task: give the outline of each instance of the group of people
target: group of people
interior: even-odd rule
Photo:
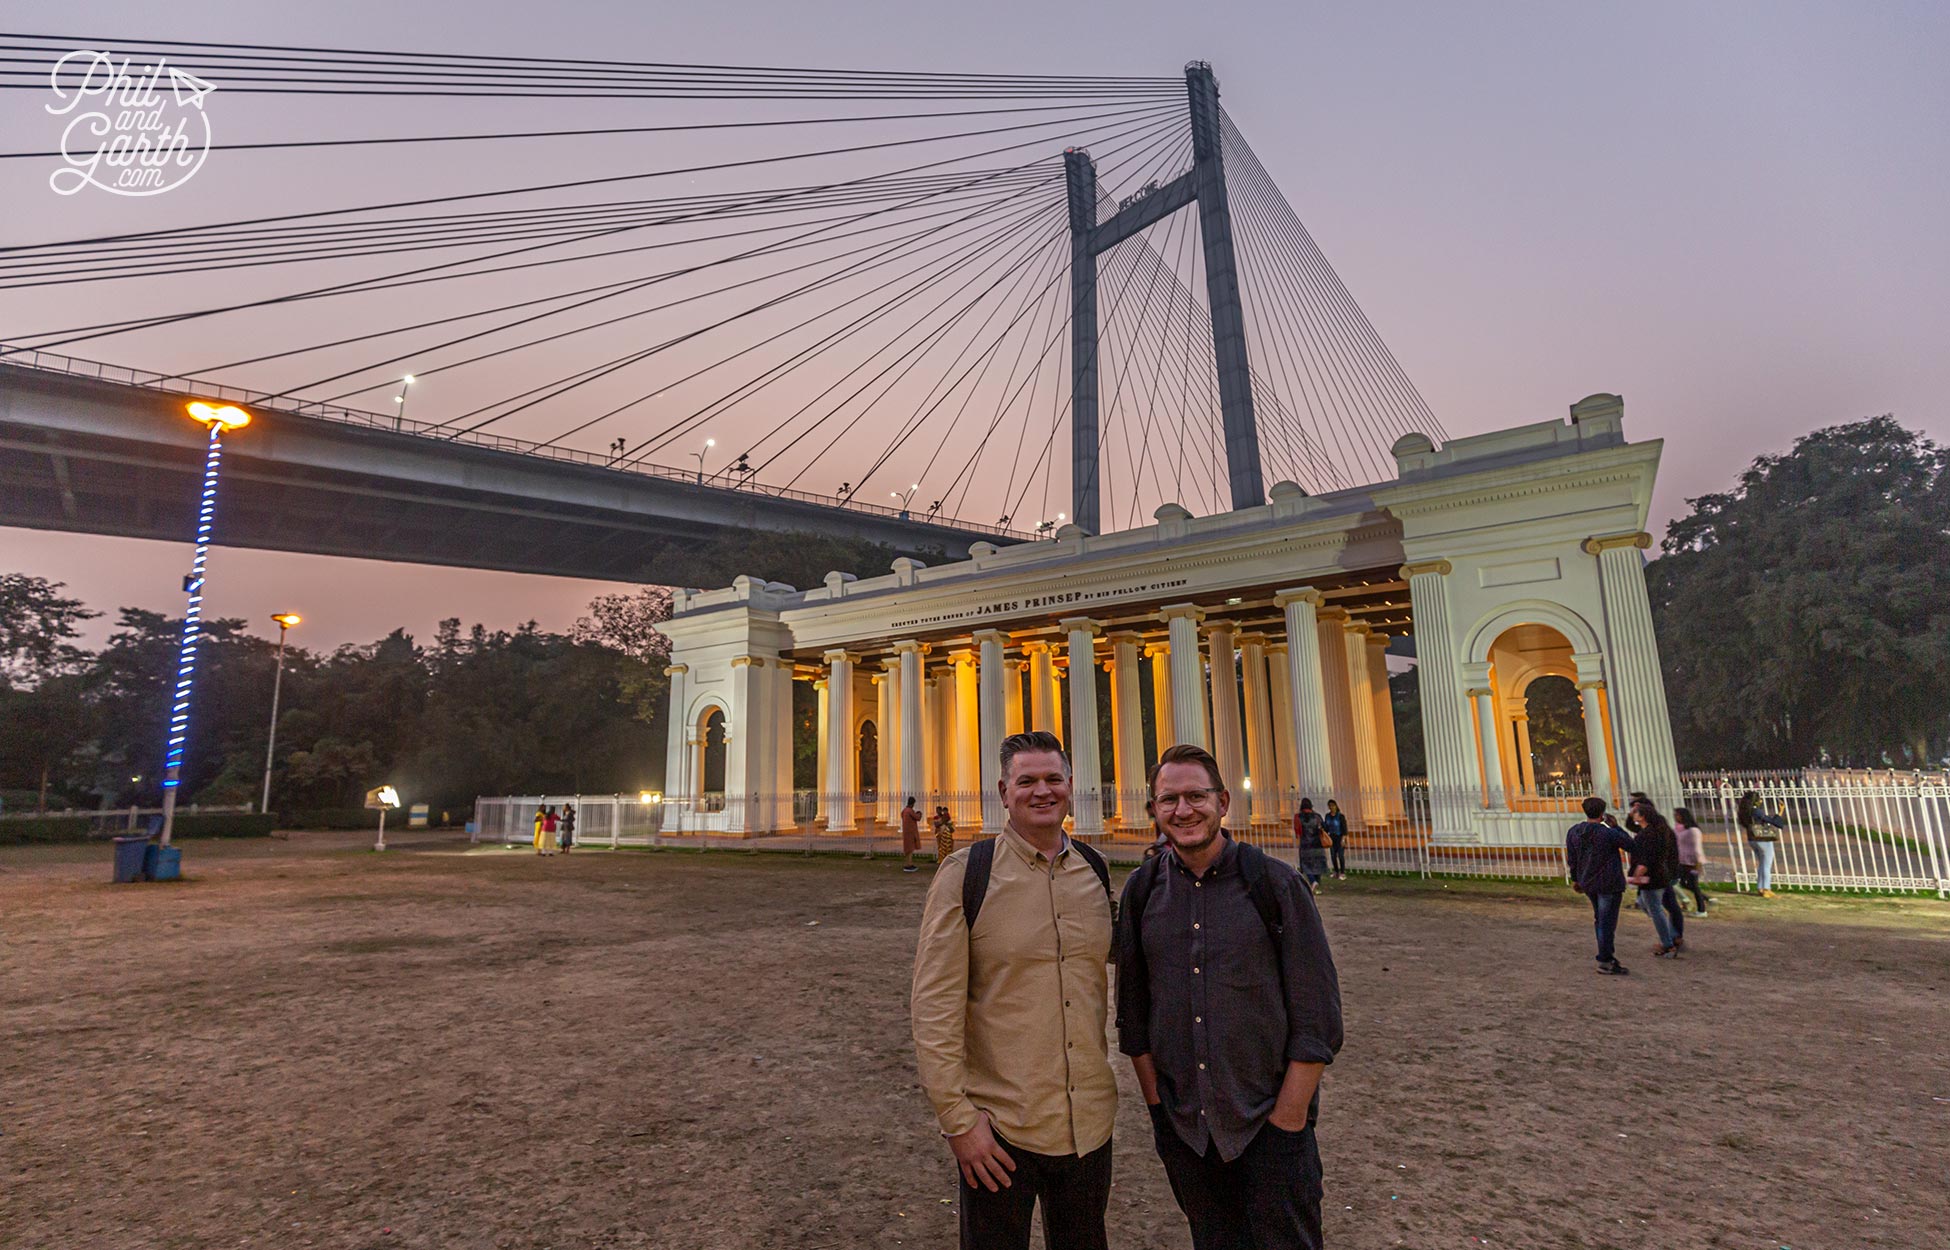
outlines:
[[[1011,735],[1000,746],[1004,831],[949,855],[932,881],[921,925],[912,985],[912,1027],[921,1081],[960,1172],[959,1241],[972,1250],[1027,1250],[1038,1203],[1049,1250],[1102,1250],[1112,1173],[1112,1133],[1119,1097],[1106,1043],[1110,960],[1118,964],[1116,1011],[1119,1050],[1129,1056],[1151,1120],[1152,1144],[1199,1250],[1254,1247],[1289,1250],[1320,1246],[1321,1161],[1315,1137],[1320,1077],[1343,1043],[1336,972],[1310,884],[1290,866],[1226,835],[1221,824],[1232,802],[1213,756],[1190,743],[1169,748],[1147,775],[1147,811],[1164,846],[1130,874],[1114,907],[1108,865],[1093,848],[1065,836],[1072,782],[1069,758],[1054,734]]]
[[[1690,810],[1677,806],[1670,821],[1641,793],[1632,794],[1623,828],[1604,799],[1594,796],[1583,801],[1584,820],[1567,831],[1565,847],[1567,872],[1576,890],[1587,896],[1593,909],[1599,973],[1625,976],[1629,971],[1615,956],[1616,931],[1626,887],[1636,887],[1636,903],[1653,923],[1658,939],[1655,957],[1677,959],[1685,949],[1685,915],[1677,892],[1683,887],[1692,895],[1700,919],[1710,914],[1700,875],[1704,865],[1703,836]],[[1628,867],[1621,868],[1620,853],[1626,857]]]
[[[1299,871],[1316,893],[1322,877],[1331,873],[1338,880],[1346,880],[1345,844],[1348,834],[1348,820],[1335,800],[1329,799],[1325,814],[1316,813],[1311,798],[1302,798],[1294,818],[1294,829],[1298,850]]]
[[[553,805],[539,807],[534,817],[534,847],[538,855],[552,855],[558,851],[567,852],[572,850],[575,841],[576,809],[572,804],[565,804],[559,816]]]

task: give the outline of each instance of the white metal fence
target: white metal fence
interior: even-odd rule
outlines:
[[[1717,774],[1689,774],[1683,800],[1705,832],[1706,881],[1751,890],[1757,864],[1735,821],[1737,799],[1748,788],[1758,793],[1761,809],[1783,819],[1773,878],[1775,887],[1950,894],[1950,788],[1938,781],[1883,774],[1722,778]],[[699,799],[646,801],[638,796],[545,795],[480,798],[471,829],[474,842],[529,845],[538,809],[575,807],[578,845],[893,854],[901,852],[898,807],[875,796],[798,791],[791,794],[706,795]],[[1564,879],[1563,835],[1582,816],[1576,792],[1484,797],[1480,791],[1447,793],[1413,782],[1400,788],[1339,796],[1350,827],[1340,855],[1348,873]],[[1296,863],[1303,852],[1292,821],[1298,795],[1277,795],[1235,804],[1228,825],[1233,835]],[[1091,840],[1115,863],[1136,863],[1153,840],[1142,792],[1106,791],[1098,798],[1104,834]],[[921,801],[921,852],[934,854],[936,811],[946,809],[956,846],[966,845],[1002,818],[995,798],[974,793],[934,792]],[[1330,873],[1336,868],[1331,847],[1309,860]],[[1311,796],[1324,814],[1329,796]]]

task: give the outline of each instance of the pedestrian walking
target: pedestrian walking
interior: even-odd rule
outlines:
[[[1125,883],[1118,928],[1118,1022],[1120,1050],[1130,1056],[1153,1122],[1155,1144],[1197,1249],[1313,1250],[1321,1245],[1322,1164],[1315,1135],[1320,1077],[1342,1044],[1342,1016],[1336,973],[1312,891],[1282,862],[1227,837],[1220,826],[1231,801],[1213,756],[1194,744],[1180,744],[1165,751],[1147,779],[1150,810],[1169,840],[1167,848],[1135,869]]]
[[[544,855],[554,855],[559,848],[559,839],[560,819],[552,805],[544,809],[543,829]]]
[[[546,824],[546,808],[538,806],[533,821],[533,842],[535,851],[539,855],[546,854],[545,828]]]
[[[935,845],[937,866],[953,853],[956,828],[947,805],[937,806],[932,825],[932,829]]]
[[[1697,916],[1704,919],[1708,914],[1708,899],[1702,889],[1702,876],[1705,866],[1703,846],[1703,834],[1689,808],[1681,806],[1675,808],[1672,821],[1678,846],[1679,870],[1679,882],[1692,896],[1695,902]]]
[[[1635,804],[1628,815],[1628,822],[1633,828],[1629,883],[1637,887],[1637,904],[1653,921],[1660,943],[1655,956],[1676,959],[1684,947],[1683,918],[1674,887],[1678,877],[1678,847],[1675,833],[1668,822],[1648,801]]]
[[[1320,879],[1328,869],[1324,820],[1312,811],[1310,800],[1303,799],[1301,808],[1295,815],[1298,870],[1312,891],[1318,892]]]
[[[1756,885],[1760,897],[1772,898],[1771,882],[1776,856],[1778,835],[1786,828],[1785,819],[1761,809],[1758,793],[1749,789],[1740,795],[1736,807],[1736,822],[1757,862]]]
[[[910,795],[900,813],[900,823],[904,872],[918,871],[912,859],[920,844],[920,816],[916,797]]]
[[[1108,866],[1095,851],[1066,837],[1062,824],[1071,807],[1071,765],[1057,737],[1040,731],[1009,736],[1001,744],[1001,798],[1008,817],[1002,833],[951,854],[933,878],[922,920],[911,992],[911,1014],[920,1078],[960,1172],[959,1229],[963,1250],[1028,1250],[1033,1212],[1040,1202],[1046,1250],[1107,1250],[1105,1217],[1109,1199],[1117,1090],[1105,1042],[1111,922]]]
[[[1576,890],[1591,900],[1597,944],[1597,971],[1611,975],[1626,975],[1629,970],[1615,958],[1615,936],[1626,883],[1618,855],[1632,848],[1632,839],[1608,817],[1606,800],[1593,795],[1582,802],[1585,820],[1571,827],[1566,836],[1566,870]]]
[[[1345,880],[1346,866],[1344,844],[1348,836],[1348,820],[1335,799],[1327,801],[1327,811],[1321,821],[1331,844],[1334,868],[1339,879]]]
[[[566,853],[572,850],[575,840],[575,832],[577,817],[576,808],[571,804],[565,804],[559,823],[559,838],[561,850]]]

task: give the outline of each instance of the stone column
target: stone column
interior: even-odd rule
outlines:
[[[1607,746],[1605,707],[1605,683],[1603,679],[1602,656],[1598,653],[1575,653],[1572,658],[1576,669],[1587,746],[1590,792],[1617,802],[1625,797],[1618,787],[1615,766]]]
[[[1353,731],[1353,704],[1348,678],[1346,627],[1350,616],[1343,608],[1325,607],[1316,611],[1316,638],[1320,654],[1326,736],[1332,765],[1331,793],[1325,796],[1338,799],[1351,824],[1358,825],[1364,813],[1360,800],[1362,783]],[[1324,810],[1323,795],[1315,795],[1317,809]]]
[[[993,629],[974,633],[973,640],[979,648],[979,785],[981,796],[982,832],[993,836],[1001,831],[1007,818],[998,789],[1001,778],[999,757],[1001,741],[1007,736],[1005,684],[1019,676],[1012,663],[1004,659],[1006,635]],[[1019,686],[1014,706],[1020,714]]]
[[[1080,837],[1094,837],[1104,832],[1101,771],[1097,717],[1095,639],[1101,628],[1098,622],[1085,618],[1066,618],[1059,623],[1068,635],[1071,722],[1068,742],[1073,768],[1074,833]]]
[[[952,655],[955,689],[954,754],[954,799],[950,806],[958,829],[970,828],[979,817],[981,798],[981,722],[979,714],[979,674],[976,654],[971,651],[958,651]]]
[[[1522,793],[1535,797],[1537,790],[1535,768],[1530,740],[1527,711],[1527,697],[1516,696],[1509,700],[1514,729],[1517,783]]]
[[[772,829],[790,831],[798,826],[798,813],[792,809],[792,656],[783,655],[766,664],[766,671],[772,678],[772,732],[769,736],[772,744]]]
[[[1134,633],[1121,632],[1111,635],[1111,680],[1113,727],[1113,757],[1116,776],[1116,813],[1118,825],[1125,827],[1144,827],[1144,772],[1140,691],[1140,636]]]
[[[1269,823],[1277,819],[1280,781],[1277,759],[1272,736],[1272,703],[1268,682],[1264,635],[1244,634],[1238,637],[1244,685],[1246,756],[1250,786],[1250,819],[1256,823]]]
[[[1383,794],[1384,817],[1390,820],[1401,819],[1404,813],[1402,789],[1390,679],[1386,661],[1389,638],[1386,634],[1371,632],[1368,637],[1368,671],[1374,715],[1376,751]]]
[[[694,788],[690,767],[690,739],[694,730],[689,722],[687,687],[688,664],[671,664],[664,671],[669,680],[669,719],[667,729],[666,761],[663,788],[669,811],[685,814],[689,811]]]
[[[827,697],[830,714],[828,734],[828,768],[825,785],[829,795],[828,832],[846,832],[855,829],[854,812],[857,769],[857,748],[853,732],[853,656],[841,648],[823,654],[828,664]]]
[[[1151,677],[1154,695],[1154,733],[1156,741],[1156,754],[1153,761],[1174,743],[1173,709],[1170,676],[1170,647],[1163,644],[1152,644],[1145,648],[1144,655],[1151,663]]]
[[[1368,669],[1368,626],[1351,622],[1344,631],[1344,649],[1350,705],[1350,737],[1354,745],[1356,765],[1360,779],[1360,808],[1367,823],[1383,823],[1387,818],[1376,738],[1376,715]]]
[[[1643,532],[1592,538],[1582,546],[1598,559],[1613,680],[1609,690],[1622,765],[1621,784],[1626,791],[1645,791],[1660,809],[1668,811],[1682,797],[1667,704],[1639,551],[1650,546],[1650,535]]]
[[[896,691],[898,661],[881,661],[883,671],[872,678],[876,689],[877,767],[876,787],[877,795],[874,817],[877,823],[886,824],[895,813],[894,807],[890,806],[890,796],[897,782],[897,741],[893,735],[894,712],[898,697]]]
[[[1168,625],[1172,742],[1194,744],[1209,750],[1211,741],[1206,714],[1205,680],[1198,642],[1198,627],[1203,618],[1203,610],[1189,603],[1165,607],[1159,615]]]
[[[1300,796],[1314,798],[1316,810],[1323,810],[1334,786],[1334,780],[1317,615],[1324,599],[1320,592],[1309,587],[1280,590],[1275,601],[1285,612],[1292,709],[1290,730],[1296,758],[1294,788]]]
[[[946,707],[947,700],[952,696],[952,681],[944,677],[937,665],[925,665],[924,670],[926,757],[926,793],[921,797],[924,814],[932,814],[932,806],[950,783],[952,765],[946,764],[949,745],[946,731],[950,717]]]
[[[1058,731],[1058,699],[1050,643],[1037,640],[1025,643],[1023,650],[1029,661],[1030,685],[1029,725],[1031,729],[1054,733]]]
[[[1206,627],[1214,749],[1222,777],[1231,796],[1231,807],[1223,823],[1228,830],[1244,830],[1250,827],[1252,812],[1249,791],[1245,789],[1246,773],[1234,644],[1234,630],[1231,622],[1219,622]]]
[[[819,795],[815,809],[820,820],[829,819],[832,800],[829,774],[831,750],[830,746],[831,714],[830,683],[827,678],[817,678],[813,683],[816,696],[816,727],[817,735],[815,787]]]
[[[1294,717],[1289,648],[1284,643],[1267,646],[1266,663],[1272,691],[1272,731],[1274,750],[1280,777],[1280,794],[1277,813],[1282,822],[1288,822],[1301,796],[1297,788],[1298,758],[1294,734]]]
[[[763,657],[737,656],[731,660],[731,711],[727,721],[726,777],[726,832],[757,832],[764,828],[761,792],[771,755],[765,733],[769,709],[766,697],[769,685]]]
[[[923,735],[924,713],[922,658],[922,643],[910,640],[895,642],[899,667],[897,685],[900,735],[900,781],[894,803],[896,815],[909,797],[923,799],[926,786],[926,766]]]
[[[1004,687],[1003,696],[1006,702],[1005,713],[1006,718],[1004,737],[1024,732],[1023,683],[1027,662],[1015,659],[1008,659],[1001,662],[1002,679]]]
[[[1423,725],[1434,837],[1454,841],[1471,835],[1469,811],[1479,803],[1470,797],[1476,790],[1476,749],[1460,672],[1461,640],[1457,639],[1445,581],[1452,568],[1447,560],[1427,560],[1403,566],[1399,573],[1409,582],[1417,653],[1416,673]]]
[[[1500,745],[1500,719],[1497,714],[1494,688],[1486,684],[1472,684],[1466,692],[1474,703],[1482,764],[1483,807],[1500,811],[1508,805],[1504,790]],[[1471,674],[1480,682],[1487,674]]]

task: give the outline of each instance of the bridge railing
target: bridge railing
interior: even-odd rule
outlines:
[[[731,478],[725,472],[705,473],[481,431],[458,430],[433,422],[254,391],[230,385],[0,344],[0,363],[153,390],[220,400],[267,410],[437,440],[637,474],[713,490],[732,491],[806,503],[968,533],[982,533],[1018,541],[1032,541],[1037,535],[1003,525],[982,523],[882,505],[845,496],[829,495]]]

